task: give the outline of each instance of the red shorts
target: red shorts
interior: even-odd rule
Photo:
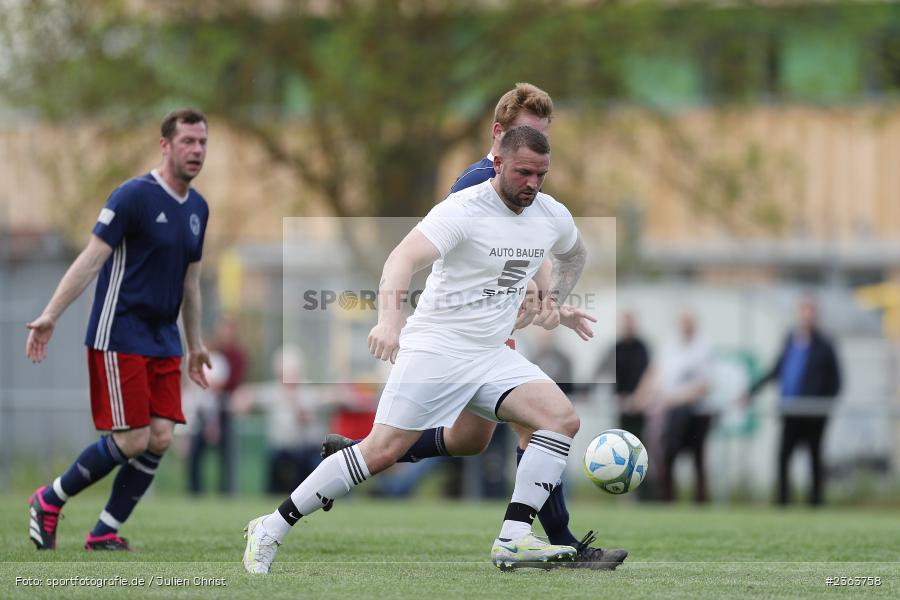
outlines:
[[[181,405],[181,386],[180,357],[157,358],[114,352],[106,352],[88,348],[88,362],[92,413],[95,426],[98,430],[125,430],[144,427],[150,424],[151,416],[164,418],[179,423],[185,423]]]

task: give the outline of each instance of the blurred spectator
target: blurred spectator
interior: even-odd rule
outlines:
[[[823,500],[823,471],[821,457],[821,446],[829,410],[841,386],[840,368],[833,345],[818,328],[818,312],[816,302],[811,298],[803,298],[798,306],[797,323],[794,329],[787,334],[781,353],[770,371],[752,386],[749,392],[750,397],[767,383],[777,378],[780,386],[780,410],[782,417],[782,432],[778,460],[778,503],[787,504],[789,497],[789,463],[795,447],[802,443],[810,447],[812,484],[808,500],[811,505],[820,505]]]
[[[207,448],[220,446],[222,442],[222,430],[220,426],[221,405],[220,400],[230,376],[230,368],[227,358],[220,352],[210,352],[210,360],[212,367],[205,370],[209,389],[185,389],[185,404],[188,428],[188,450],[187,461],[188,491],[192,494],[199,494],[203,491],[202,478],[202,460]],[[226,463],[220,460],[221,475],[220,486],[224,494],[226,479]]]
[[[272,364],[274,379],[267,383],[243,387],[235,397],[235,412],[245,413],[254,405],[262,407],[266,414],[267,436],[269,447],[267,493],[289,493],[314,470],[320,461],[321,444],[326,432],[326,408],[313,386],[303,383],[304,363],[300,349],[287,346],[276,351]]]
[[[684,450],[689,450],[692,455],[695,472],[694,501],[700,503],[707,501],[704,455],[704,447],[711,420],[710,415],[703,410],[702,403],[710,388],[710,363],[712,358],[711,347],[698,332],[694,316],[684,312],[679,319],[677,335],[662,347],[653,370],[653,407],[660,432],[659,446],[663,459],[659,470],[660,500],[673,501],[677,487],[674,475],[674,464],[679,454]]]
[[[636,394],[640,383],[649,365],[650,354],[646,344],[639,336],[634,315],[626,310],[621,316],[619,336],[614,346],[607,354],[598,366],[595,378],[600,381],[613,372],[615,376],[614,390],[619,406],[619,427],[641,438],[644,428],[645,414]]]
[[[234,494],[235,474],[235,443],[231,410],[231,398],[236,389],[243,383],[246,371],[246,354],[239,339],[239,326],[237,320],[227,316],[218,323],[210,349],[224,358],[227,363],[227,373],[225,381],[218,388],[214,398],[214,409],[201,412],[199,416],[202,420],[190,439],[188,460],[189,491],[194,494],[202,493],[202,483],[201,468],[203,455],[207,449],[212,448],[218,452],[220,472],[219,482],[220,492],[224,495]]]

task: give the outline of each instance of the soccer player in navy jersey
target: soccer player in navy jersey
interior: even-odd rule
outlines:
[[[194,109],[179,109],[166,116],[161,125],[160,147],[162,156],[160,168],[125,182],[113,191],[99,215],[88,244],[70,266],[41,315],[28,324],[27,355],[36,364],[44,359],[58,318],[99,273],[86,339],[92,415],[96,429],[107,433],[83,450],[73,464],[50,484],[37,489],[30,498],[30,536],[39,550],[54,549],[60,512],[66,501],[119,467],[108,502],[83,544],[86,550],[129,550],[128,542],[117,533],[151,483],[160,461],[170,444],[175,423],[184,423],[180,393],[182,344],[176,320],[181,311],[188,351],[189,378],[204,389],[208,386],[202,366],[211,364],[200,334],[201,297],[199,285],[203,244],[209,212],[206,201],[190,184],[202,169],[207,149],[207,119]]]
[[[495,176],[494,157],[499,150],[504,133],[513,128],[526,125],[546,134],[553,116],[552,98],[544,91],[530,83],[517,83],[515,87],[503,95],[496,106],[492,130],[493,145],[485,158],[467,167],[453,185],[450,192],[455,193],[488,181]],[[404,462],[416,462],[421,459],[438,456],[468,456],[480,454],[489,445],[497,424],[464,410],[451,428],[440,427],[423,431],[421,437],[399,461]],[[569,529],[569,516],[561,481],[551,492],[538,517],[551,543],[575,547],[577,553],[573,562],[561,564],[568,566],[601,569],[615,569],[627,556],[627,551],[620,549],[601,549],[590,545],[594,539],[593,532],[589,532],[579,540]],[[552,329],[558,322],[572,329],[583,339],[588,340],[592,332],[587,320],[596,320],[585,312],[567,305],[550,307],[550,296],[546,295],[538,307],[534,323]],[[323,458],[357,441],[331,433],[323,446]],[[532,434],[529,429],[510,423],[519,438],[516,460],[521,460]],[[544,262],[534,279],[540,290],[546,292],[549,287],[551,264],[549,260]],[[517,329],[529,324],[527,318],[516,322]],[[506,344],[515,349],[511,338]]]

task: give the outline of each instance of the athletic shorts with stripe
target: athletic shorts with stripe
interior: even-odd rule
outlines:
[[[500,422],[496,412],[502,399],[509,390],[532,381],[553,381],[543,371],[519,353],[505,346],[479,353],[468,359],[447,356],[436,353],[401,348],[382,393],[374,422],[406,430],[423,430],[442,426],[451,427],[462,411],[466,410],[489,421]]]
[[[181,402],[181,357],[167,357],[157,358],[88,348],[88,364],[92,413],[95,426],[97,430],[125,430],[143,427],[150,424],[151,417],[160,417],[179,423],[185,423]]]

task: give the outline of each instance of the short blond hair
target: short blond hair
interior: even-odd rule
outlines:
[[[552,119],[553,105],[551,97],[544,91],[536,86],[529,83],[517,83],[514,88],[503,95],[498,102],[495,109],[494,121],[500,124],[504,129],[508,128],[517,117],[524,111],[530,112],[540,118]]]

